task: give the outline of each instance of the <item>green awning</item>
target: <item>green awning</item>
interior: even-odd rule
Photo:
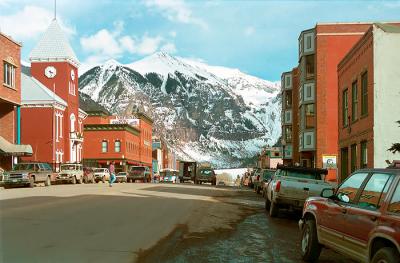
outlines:
[[[31,155],[33,153],[31,145],[19,145],[11,143],[5,139],[1,136],[0,137],[0,155],[20,156]]]

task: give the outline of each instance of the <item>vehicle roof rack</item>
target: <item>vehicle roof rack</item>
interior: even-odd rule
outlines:
[[[400,169],[400,160],[393,160],[392,163],[391,162],[387,168],[390,169]]]

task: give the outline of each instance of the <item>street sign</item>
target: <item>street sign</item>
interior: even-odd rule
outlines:
[[[328,169],[337,169],[337,156],[333,155],[322,155],[323,167],[323,168]]]

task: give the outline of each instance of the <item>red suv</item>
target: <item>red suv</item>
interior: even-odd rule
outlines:
[[[329,248],[360,262],[385,263],[400,263],[400,169],[393,168],[385,169],[365,169],[356,171],[343,182],[337,189],[323,189],[320,197],[312,197],[307,199],[304,206],[302,219],[298,222],[302,233],[301,246],[302,258],[306,261],[316,261],[323,247]]]

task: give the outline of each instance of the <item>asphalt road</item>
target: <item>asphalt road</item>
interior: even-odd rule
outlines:
[[[59,185],[47,187],[8,189],[0,188],[0,262],[151,262],[301,262],[299,256],[299,234],[296,215],[282,213],[279,219],[271,219],[264,213],[262,198],[251,191],[207,186],[151,184],[116,184],[111,188],[104,183],[84,185]],[[331,251],[323,251],[320,262],[349,262]]]

